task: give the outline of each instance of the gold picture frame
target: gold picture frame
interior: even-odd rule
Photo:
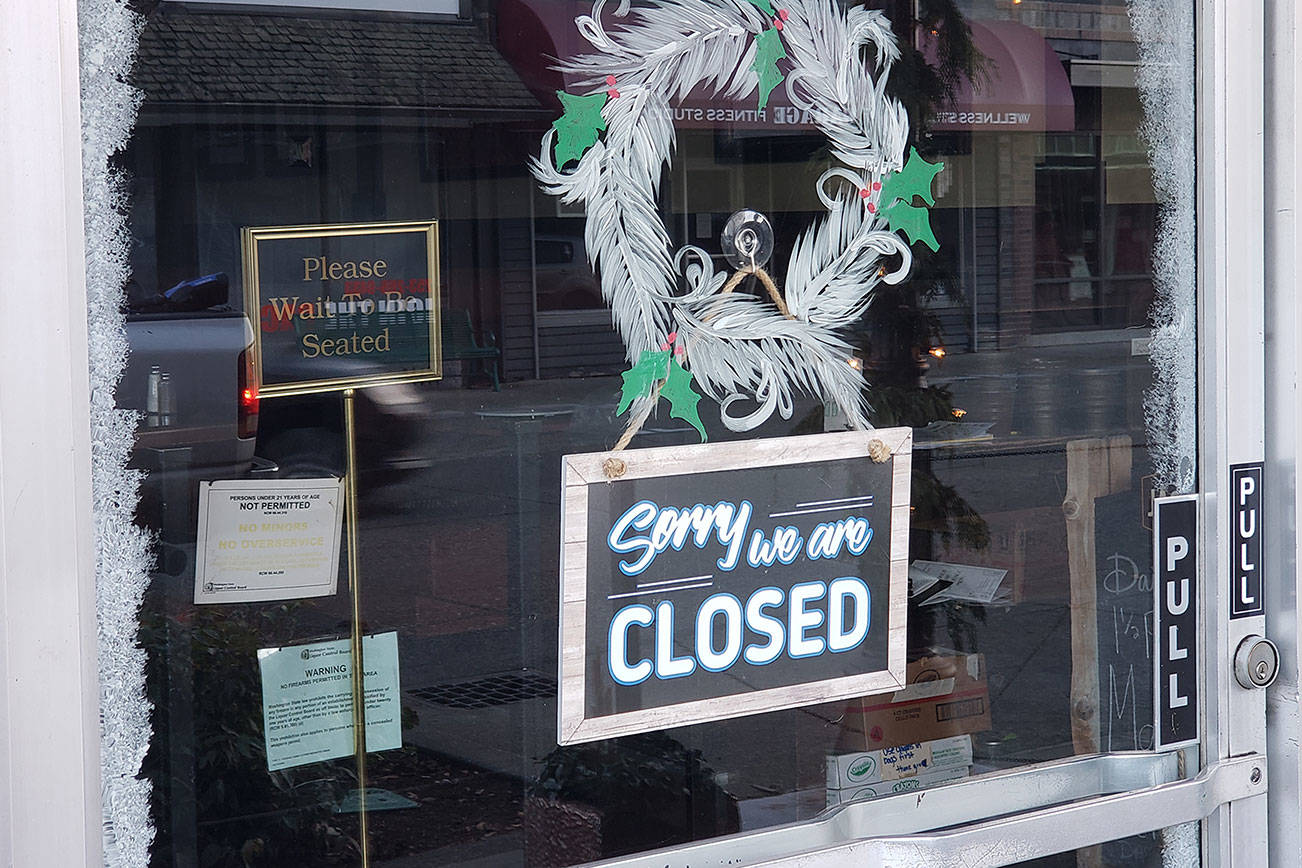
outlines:
[[[241,230],[244,306],[253,327],[253,365],[260,398],[323,393],[389,384],[431,381],[442,379],[441,322],[439,287],[440,261],[438,220],[417,221],[246,227]],[[269,242],[325,238],[340,239],[352,236],[367,238],[388,235],[422,235],[426,273],[424,302],[428,323],[428,364],[417,368],[407,367],[387,373],[366,372],[355,375],[291,378],[273,377],[268,383],[264,342],[263,308],[267,301],[263,296],[262,247]],[[304,303],[327,303],[327,295],[303,296]]]

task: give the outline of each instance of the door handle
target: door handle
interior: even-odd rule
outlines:
[[[1083,756],[995,773],[939,787],[843,805],[817,819],[718,838],[674,848],[595,863],[606,868],[706,868],[793,865],[803,868],[840,868],[844,866],[998,866],[1203,819],[1224,803],[1266,793],[1265,757],[1253,754],[1217,762],[1192,779],[1180,780],[1177,753],[1129,752]],[[944,832],[924,833],[939,826],[950,827]]]
[[[1078,849],[1203,819],[1224,804],[1266,793],[1265,756],[1252,754],[1216,762],[1192,779],[1158,785],[1144,790],[1113,794],[1014,815],[936,833],[879,838],[851,842],[814,852],[758,864],[764,866],[797,864],[803,868],[829,868],[850,864],[867,868],[925,865],[937,868],[991,868]]]

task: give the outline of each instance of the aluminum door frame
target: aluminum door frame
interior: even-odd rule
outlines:
[[[1201,763],[1205,768],[1229,758],[1251,754],[1266,758],[1265,691],[1240,687],[1233,675],[1232,657],[1241,640],[1250,634],[1265,635],[1265,615],[1231,619],[1231,465],[1265,460],[1265,275],[1264,208],[1265,186],[1264,10],[1262,0],[1200,0],[1197,10],[1197,175],[1199,481],[1202,496],[1203,606],[1204,721]],[[1220,806],[1202,824],[1205,866],[1261,866],[1268,858],[1267,794],[1262,793]],[[1269,583],[1271,563],[1263,563]]]
[[[1264,15],[1261,0],[1195,0],[1197,156],[1198,476],[1201,499],[1200,653],[1204,672],[1201,743],[1183,754],[1117,754],[1073,758],[842,808],[820,819],[601,863],[608,866],[647,866],[905,864],[1001,865],[1175,825],[1200,821],[1204,866],[1260,866],[1268,855],[1265,690],[1242,688],[1233,677],[1232,653],[1246,635],[1265,635],[1265,615],[1230,620],[1230,465],[1265,460],[1265,424]],[[1093,792],[1078,792],[1064,803],[1063,777],[1083,773]],[[915,829],[925,803],[927,825],[945,831],[926,834],[882,818],[911,816]],[[1140,757],[1157,778],[1136,776],[1119,792],[1110,789],[1133,773]],[[1196,756],[1199,768],[1188,773],[1171,772]],[[1268,574],[1279,558],[1263,562]]]

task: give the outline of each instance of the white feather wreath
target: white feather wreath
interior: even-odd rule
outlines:
[[[627,373],[624,406],[633,405],[635,418],[645,418],[661,393],[647,384],[672,382],[675,364],[721,405],[721,421],[733,431],[751,430],[776,412],[789,419],[797,391],[836,405],[856,428],[866,428],[863,378],[838,330],[863,315],[879,282],[899,283],[911,268],[910,247],[897,231],[935,247],[925,209],[912,205],[915,194],[931,205],[930,183],[941,167],[904,154],[909,130],[905,107],[886,94],[886,81],[900,51],[883,14],[857,7],[844,10],[833,0],[789,0],[778,10],[767,0],[670,0],[634,9],[621,0],[611,32],[602,21],[606,0],[596,0],[592,12],[575,23],[594,51],[562,62],[558,68],[576,80],[580,94],[559,93],[566,113],[544,136],[532,169],[546,191],[586,208],[585,244],[631,362],[646,369],[631,396]],[[788,317],[760,298],[722,291],[728,275],[715,271],[709,254],[690,245],[674,253],[657,205],[660,181],[675,144],[671,105],[702,84],[719,97],[741,100],[758,92],[761,109],[784,74],[776,62],[786,58],[785,93],[826,135],[839,165],[820,177],[817,192],[828,213],[797,239],[784,281]],[[729,407],[745,399],[758,405],[746,415],[731,415]],[[872,48],[871,66],[862,59],[863,48]]]

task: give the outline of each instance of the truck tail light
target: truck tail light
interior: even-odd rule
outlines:
[[[250,438],[256,436],[258,424],[259,400],[252,356],[249,348],[245,348],[240,354],[238,364],[239,368],[238,385],[238,413],[237,436],[241,438]]]

